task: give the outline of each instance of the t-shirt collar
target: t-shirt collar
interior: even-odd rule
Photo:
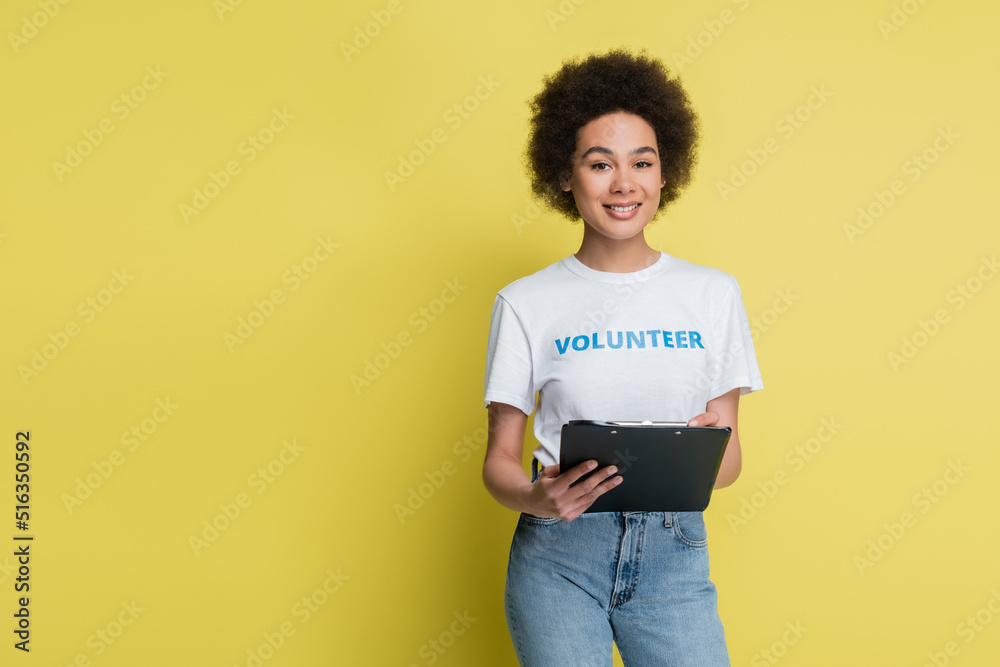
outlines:
[[[638,271],[621,273],[601,271],[590,268],[581,262],[572,254],[561,261],[565,268],[574,274],[587,279],[606,283],[619,284],[627,284],[642,282],[665,269],[671,256],[661,251],[660,256],[657,261],[645,268]]]

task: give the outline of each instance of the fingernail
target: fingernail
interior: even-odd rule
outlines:
[[[618,470],[619,469],[615,466],[610,466],[609,469],[609,474],[613,474],[617,472]]]

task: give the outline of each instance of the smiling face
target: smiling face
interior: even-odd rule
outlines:
[[[590,230],[609,239],[626,240],[638,235],[652,219],[659,205],[660,191],[663,186],[655,132],[649,124],[638,116],[624,112],[615,112],[598,118],[581,127],[577,134],[577,143],[571,175],[562,184],[563,191],[572,191],[578,210]]]

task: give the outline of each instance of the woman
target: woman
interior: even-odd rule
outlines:
[[[675,199],[690,179],[698,133],[697,119],[682,88],[656,59],[619,50],[564,64],[531,103],[532,117],[527,156],[533,191],[544,202],[572,219],[582,218],[585,232],[578,252],[501,290],[494,303],[488,349],[485,400],[489,410],[490,434],[483,472],[485,487],[502,505],[522,513],[512,543],[506,586],[507,623],[520,664],[546,667],[610,665],[614,640],[626,666],[689,665],[700,667],[729,664],[715,588],[709,579],[707,537],[701,512],[584,512],[597,497],[623,481],[611,465],[574,487],[569,486],[597,465],[590,461],[563,472],[558,469],[560,426],[572,419],[687,421],[691,426],[728,425],[733,431],[715,487],[733,484],[742,467],[737,415],[739,396],[763,388],[741,295],[735,279],[722,271],[685,262],[648,246],[643,231],[659,210]],[[542,469],[528,480],[521,465],[527,419],[536,406],[536,391],[540,400],[533,428],[540,445],[533,454]]]

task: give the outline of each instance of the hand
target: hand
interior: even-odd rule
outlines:
[[[571,521],[588,509],[599,496],[618,485],[624,479],[619,475],[615,475],[618,467],[608,466],[594,472],[586,481],[569,488],[580,478],[597,467],[597,461],[590,460],[581,463],[560,475],[558,465],[547,466],[542,469],[537,480],[532,484],[529,499],[530,513],[540,517],[556,517],[566,521]]]
[[[687,425],[692,427],[709,426],[716,426],[720,418],[719,414],[715,412],[707,412],[698,415],[689,420]]]

